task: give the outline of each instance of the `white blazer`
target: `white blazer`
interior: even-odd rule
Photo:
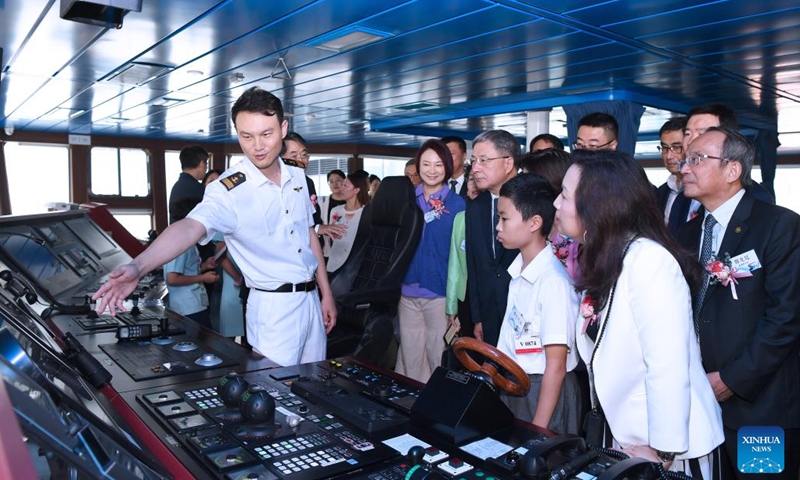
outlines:
[[[693,327],[690,291],[677,262],[663,246],[647,239],[637,239],[631,246],[625,258],[614,296],[610,316],[593,363],[594,383],[599,401],[606,416],[616,446],[625,448],[635,445],[645,445],[661,451],[679,453],[677,459],[683,460],[707,455],[724,440],[720,409],[702,366],[699,346]],[[583,317],[577,323],[577,344],[580,355],[588,366],[595,344],[582,331]],[[606,320],[607,306],[599,313],[601,331]]]
[[[333,240],[329,252],[329,257],[326,267],[328,272],[333,272],[340,268],[349,257],[356,235],[364,207],[363,206],[356,211],[351,219],[347,221],[346,214],[345,205],[338,205],[331,210],[331,224],[341,224],[347,226],[347,231],[340,240]],[[340,218],[338,221],[334,221],[334,217],[338,214]]]

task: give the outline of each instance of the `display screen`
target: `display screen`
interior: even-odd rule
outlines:
[[[109,239],[109,237],[87,218],[79,218],[81,219],[70,220],[65,222],[68,228],[97,255],[102,258],[118,250],[116,244]]]
[[[31,278],[35,279],[41,284],[46,285],[47,280],[52,277],[70,269],[59,259],[46,247],[36,242],[31,238],[24,235],[11,235],[0,232],[0,246],[24,268]]]

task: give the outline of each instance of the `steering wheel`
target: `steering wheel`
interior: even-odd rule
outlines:
[[[519,396],[527,394],[530,388],[530,379],[521,367],[509,357],[494,347],[477,339],[468,337],[460,337],[454,341],[452,347],[455,355],[465,368],[471,372],[482,372],[489,376],[495,386],[510,394]],[[485,360],[481,366],[467,353],[474,352],[481,355]],[[510,374],[513,380],[500,373],[503,371]]]

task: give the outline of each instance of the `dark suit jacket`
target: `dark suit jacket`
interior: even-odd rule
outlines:
[[[507,250],[498,244],[497,259],[493,255],[492,245],[494,238],[492,215],[492,200],[490,192],[486,191],[473,200],[467,203],[465,215],[465,232],[468,279],[468,290],[473,323],[483,322],[484,342],[496,346],[506,307],[510,278],[507,269],[519,252],[517,249]]]
[[[745,425],[776,425],[785,428],[800,428],[800,216],[784,208],[755,200],[750,193],[746,193],[735,210],[719,248],[719,256],[729,253],[732,258],[753,249],[763,267],[752,272],[753,276],[739,279],[736,287],[738,300],[733,299],[731,289],[718,284],[709,286],[701,309],[700,326],[700,343],[704,366],[707,372],[719,371],[722,379],[736,395],[721,403],[724,425],[733,430]],[[677,235],[680,242],[698,253],[703,217],[699,216],[683,226]]]
[[[686,221],[691,203],[691,199],[687,199],[681,190],[676,197],[673,203],[667,223],[668,228],[674,236],[680,228]],[[659,187],[658,186],[657,195],[660,212],[664,212],[671,190],[666,182]]]

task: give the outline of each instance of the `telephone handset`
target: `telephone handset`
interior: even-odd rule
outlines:
[[[657,464],[642,458],[632,457],[621,461],[613,465],[597,477],[597,480],[657,480],[663,478]]]
[[[589,449],[582,437],[575,435],[559,435],[547,439],[530,447],[519,463],[519,470],[521,477],[527,480],[559,480],[575,473],[577,471],[566,472],[565,468],[569,466],[570,470],[580,469],[597,457],[597,453]],[[582,464],[575,467],[576,462]],[[563,476],[559,471],[565,471]]]

